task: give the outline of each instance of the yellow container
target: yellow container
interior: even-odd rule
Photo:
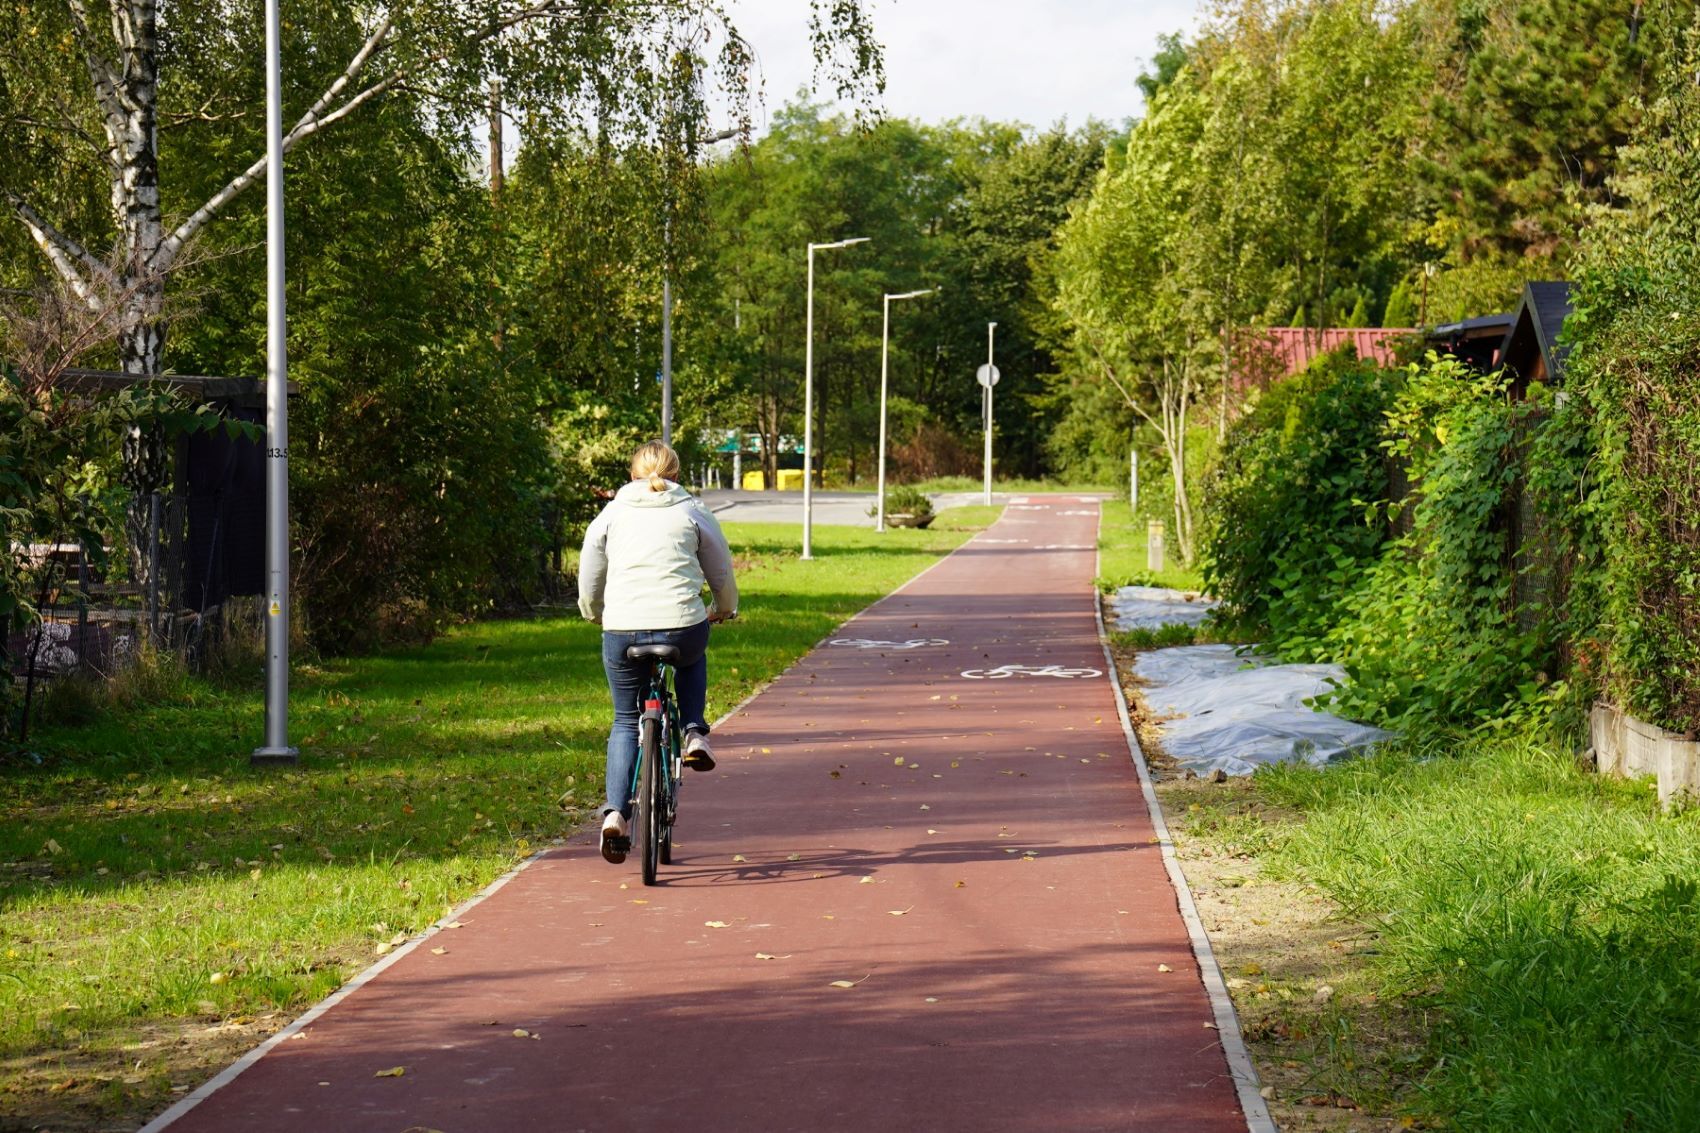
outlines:
[[[764,473],[760,470],[743,472],[741,488],[747,491],[759,491],[764,490]]]
[[[779,491],[801,491],[803,487],[803,472],[799,469],[791,469],[789,470],[779,470],[776,475],[777,487]]]

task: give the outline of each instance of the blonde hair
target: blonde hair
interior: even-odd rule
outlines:
[[[680,461],[675,451],[661,441],[651,441],[640,446],[633,454],[630,467],[632,481],[647,480],[651,492],[665,492],[669,480],[676,482],[680,475]]]

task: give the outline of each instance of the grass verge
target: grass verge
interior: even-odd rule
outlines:
[[[1274,766],[1238,783],[1169,782],[1160,789],[1223,957],[1246,1032],[1290,1128],[1423,1128],[1515,1133],[1694,1130],[1700,1117],[1700,815],[1661,813],[1648,786],[1601,779],[1556,742],[1524,737],[1389,748],[1373,757],[1329,768]]]
[[[1166,587],[1187,591],[1202,590],[1202,579],[1196,570],[1175,564],[1172,543],[1169,548],[1166,569],[1156,572],[1148,570],[1148,549],[1146,520],[1136,515],[1126,500],[1113,499],[1103,502],[1099,541],[1100,561],[1098,587],[1101,591],[1110,592],[1127,585],[1142,585]]]
[[[259,692],[186,679],[164,682],[152,703],[41,733],[36,747],[44,762],[0,768],[0,1128],[88,1129],[141,1120],[536,849],[577,826],[599,805],[608,709],[596,627],[572,617],[479,623],[451,632],[427,648],[301,667],[295,675],[292,725],[303,754],[299,770],[265,773],[247,766],[261,716]],[[781,525],[726,525],[739,568],[745,620],[716,632],[711,658],[710,713],[722,713],[796,659],[835,626],[956,546],[984,516],[951,512],[929,531],[815,528],[815,562],[799,562],[800,527]]]

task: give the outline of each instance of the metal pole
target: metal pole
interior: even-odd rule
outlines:
[[[802,560],[812,560],[812,413],[813,395],[812,376],[813,304],[814,282],[813,260],[816,249],[838,249],[865,242],[869,238],[851,238],[833,242],[808,245],[808,275],[806,309],[805,376],[805,429],[804,448],[803,521]]]
[[[1138,461],[1137,448],[1130,449],[1130,505],[1133,512],[1137,515],[1138,503]]]
[[[673,416],[672,379],[673,344],[672,325],[672,299],[670,279],[664,279],[662,331],[663,346],[662,361],[662,441],[671,447]]]
[[[810,243],[808,250],[806,333],[805,356],[805,434],[804,443],[803,526],[801,560],[812,560],[811,538],[812,534],[812,350],[814,277],[813,261],[816,245]]]
[[[882,340],[877,489],[877,511],[876,532],[883,532],[885,528],[885,487],[886,465],[887,409],[889,359],[889,332],[891,295],[887,294],[882,297]]]
[[[266,400],[267,562],[265,744],[251,753],[251,764],[295,764],[300,753],[288,744],[289,646],[289,554],[287,384],[282,135],[279,0],[266,0],[267,242],[268,328]]]
[[[984,504],[988,506],[992,505],[993,447],[993,386],[989,384],[985,388],[984,468]],[[991,321],[988,325],[988,366],[994,365],[994,340],[996,323]]]

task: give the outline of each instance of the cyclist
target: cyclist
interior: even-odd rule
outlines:
[[[579,608],[585,618],[603,625],[603,660],[615,714],[607,744],[606,793],[601,832],[601,855],[614,864],[623,861],[629,846],[630,803],[627,797],[638,752],[639,697],[650,667],[626,660],[626,649],[635,644],[671,644],[680,650],[675,686],[685,739],[683,765],[707,772],[715,766],[706,724],[707,651],[710,624],[736,615],[738,597],[730,551],[715,517],[681,485],[678,454],[659,440],[640,445],[630,461],[631,482],[622,487],[587,529],[579,567]],[[712,605],[705,606],[701,592],[706,583],[712,595]]]

